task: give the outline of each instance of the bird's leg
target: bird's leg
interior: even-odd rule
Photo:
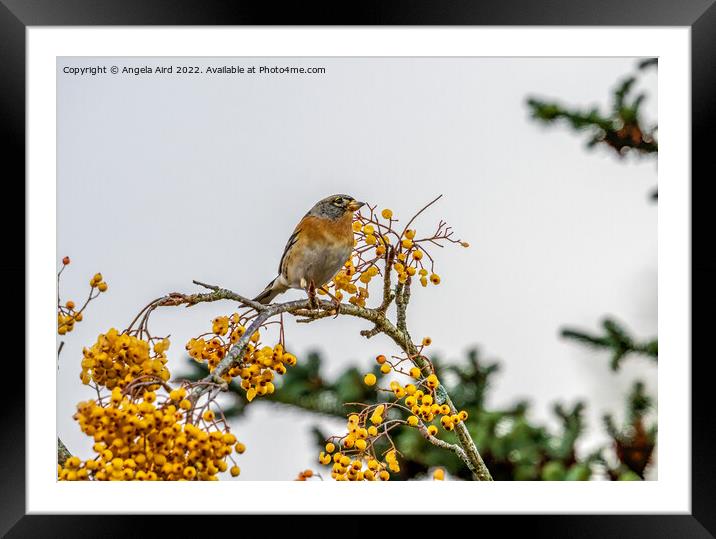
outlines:
[[[316,291],[315,284],[313,280],[311,280],[308,285],[307,290],[308,297],[309,299],[309,303],[312,309],[318,309],[318,304],[316,296]]]

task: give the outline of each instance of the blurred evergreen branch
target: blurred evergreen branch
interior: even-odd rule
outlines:
[[[639,70],[643,70],[650,67],[658,67],[658,59],[656,58],[650,58],[643,60],[638,63],[637,66]]]
[[[658,362],[658,339],[637,343],[619,323],[610,318],[606,318],[602,323],[604,330],[604,335],[596,335],[575,329],[566,328],[561,331],[561,335],[566,338],[575,340],[598,349],[606,349],[612,351],[610,366],[613,371],[617,371],[623,359],[631,354],[638,354],[646,356]]]
[[[643,93],[632,95],[638,76],[629,76],[622,80],[613,91],[611,109],[605,113],[596,108],[585,110],[565,107],[555,101],[546,101],[530,97],[527,102],[535,119],[548,124],[563,121],[578,131],[588,130],[591,136],[587,145],[591,147],[604,142],[621,156],[633,149],[642,154],[655,154],[659,151],[656,136],[657,127],[645,127],[640,113],[641,106],[647,95]],[[639,64],[640,70],[656,64],[655,59],[650,59]]]
[[[621,157],[632,150],[641,155],[658,155],[658,144],[656,139],[657,127],[645,127],[639,110],[647,95],[643,93],[633,96],[634,86],[638,79],[638,73],[624,79],[617,84],[613,93],[611,110],[604,114],[595,108],[586,111],[566,108],[557,103],[528,98],[528,104],[535,119],[547,124],[566,122],[574,131],[587,131],[591,135],[587,146],[592,147],[602,143],[612,148]],[[611,480],[639,480],[644,478],[644,472],[651,460],[656,443],[657,421],[647,427],[645,417],[653,406],[652,398],[645,393],[644,382],[636,381],[627,399],[627,418],[624,427],[618,428],[612,415],[604,414],[604,425],[607,432],[612,439],[617,465],[610,465],[601,450],[593,455],[593,461],[602,465]],[[631,354],[639,354],[658,361],[658,338],[638,343],[619,323],[607,317],[602,324],[604,331],[602,335],[591,334],[580,330],[567,328],[562,330],[561,335],[595,348],[609,350],[611,354],[611,370],[617,371],[625,357]],[[637,65],[638,71],[658,67],[658,61],[655,57],[640,61]],[[658,200],[658,190],[651,194],[652,200]]]
[[[641,113],[641,107],[646,97],[645,92],[634,95],[634,89],[639,73],[622,79],[617,85],[612,93],[611,106],[605,113],[596,108],[585,109],[566,106],[554,100],[547,100],[531,97],[527,99],[527,104],[534,119],[545,124],[565,123],[577,132],[587,132],[589,136],[587,146],[591,148],[603,144],[611,148],[621,157],[631,152],[640,155],[658,155],[657,126],[646,126]],[[639,72],[659,65],[656,57],[641,61],[637,66]],[[655,200],[659,197],[655,190],[651,198]]]
[[[614,447],[619,463],[616,467],[608,468],[609,478],[622,480],[635,479],[643,479],[645,470],[651,460],[656,443],[657,427],[656,421],[647,427],[645,417],[653,407],[653,399],[646,394],[643,382],[638,381],[634,383],[627,402],[627,419],[624,427],[618,428],[612,415],[605,413],[604,424],[607,432],[614,441]]]

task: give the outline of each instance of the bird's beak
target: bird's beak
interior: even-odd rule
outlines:
[[[362,207],[366,203],[355,200],[354,200],[349,203],[348,208],[351,211],[356,211]]]

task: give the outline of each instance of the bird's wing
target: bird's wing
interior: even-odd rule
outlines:
[[[290,237],[286,245],[280,261],[278,271],[279,275],[283,274],[286,276],[284,271],[284,264],[287,254],[291,248],[296,242],[298,238],[299,234],[301,230],[297,226],[297,228]]]

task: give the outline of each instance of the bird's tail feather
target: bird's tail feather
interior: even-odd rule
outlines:
[[[252,300],[263,304],[270,304],[276,296],[286,291],[287,287],[280,282],[280,276],[278,276],[273,280],[272,280],[260,294]]]

